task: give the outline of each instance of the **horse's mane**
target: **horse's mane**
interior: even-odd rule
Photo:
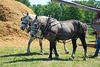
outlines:
[[[39,22],[43,24],[47,22],[49,18],[50,18],[51,23],[53,21],[58,21],[54,18],[52,18],[47,16],[39,16],[38,19]]]
[[[36,17],[37,16],[33,14],[29,14],[29,17],[33,19],[33,21]]]

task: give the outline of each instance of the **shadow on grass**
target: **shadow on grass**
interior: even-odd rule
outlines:
[[[62,58],[57,59],[53,58],[54,59],[50,60],[47,58],[30,58],[32,59],[28,59],[16,60],[5,62],[2,63],[11,63],[24,62],[28,62],[41,61],[50,61],[54,60],[61,61],[68,61],[68,59],[60,59]]]
[[[24,53],[14,54],[6,55],[0,56],[1,57],[6,57],[19,56],[25,56],[38,55],[42,55],[40,53],[35,52],[28,54]],[[44,53],[43,55],[48,55],[48,53]]]

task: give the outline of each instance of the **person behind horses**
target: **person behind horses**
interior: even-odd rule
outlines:
[[[100,48],[100,10],[98,13],[97,11],[97,16],[96,16],[94,21],[93,22],[92,26],[94,29],[97,35],[97,39],[96,50],[93,56],[89,57],[92,58],[98,57],[98,55]]]

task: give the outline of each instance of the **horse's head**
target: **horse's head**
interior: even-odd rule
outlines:
[[[21,28],[23,31],[26,27],[27,28],[28,25],[32,23],[30,22],[33,22],[34,18],[35,20],[36,15],[34,15],[27,13],[28,14],[23,14],[23,17],[21,18],[22,24],[21,23]]]
[[[52,22],[57,21],[55,19],[50,17],[44,16],[36,16],[34,20],[33,21],[33,22],[36,26],[42,30],[45,30],[47,29],[51,23]],[[45,29],[45,28],[46,28],[46,29]]]
[[[35,28],[38,29],[40,27],[41,23],[39,21],[38,15],[37,17],[36,15],[34,20],[33,20],[31,25]]]
[[[46,25],[48,21],[48,18],[50,17],[42,16],[35,16],[35,20],[34,18],[33,23],[39,24],[39,26],[44,25]]]
[[[41,29],[39,28],[43,25],[39,22],[39,16],[35,16],[35,18],[30,25],[31,28],[30,33],[30,34],[32,37],[37,35],[38,34],[36,33],[41,34]]]

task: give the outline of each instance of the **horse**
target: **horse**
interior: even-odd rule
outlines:
[[[24,13],[22,14],[23,16],[21,19],[22,22],[21,27],[22,31],[23,30],[27,29],[28,34],[30,31],[30,39],[28,43],[27,52],[26,54],[30,54],[30,46],[32,42],[32,41],[36,38],[34,37],[39,38],[40,52],[41,56],[43,53],[42,42],[43,36],[40,29],[38,29],[37,23],[33,23],[34,21],[33,20],[35,19],[36,15],[30,14],[29,13],[25,14]],[[61,41],[63,42],[64,46],[65,53],[68,54],[69,52],[69,51],[66,47],[66,41],[65,40]]]
[[[84,56],[83,60],[86,60],[87,54],[87,47],[85,39],[87,30],[88,28],[86,24],[81,22],[77,20],[72,20],[62,21],[58,21],[55,19],[50,17],[44,16],[36,16],[35,20],[34,18],[34,23],[38,23],[39,28],[42,32],[43,33],[43,37],[47,39],[48,41],[49,39],[50,45],[50,53],[48,59],[51,60],[52,60],[52,52],[54,49],[55,58],[58,58],[59,56],[56,49],[56,42],[60,40],[67,40],[71,39],[72,40],[73,48],[72,54],[70,58],[68,59],[73,60],[75,56],[74,57],[76,50],[77,46],[76,41],[79,37],[81,41],[84,49]]]

